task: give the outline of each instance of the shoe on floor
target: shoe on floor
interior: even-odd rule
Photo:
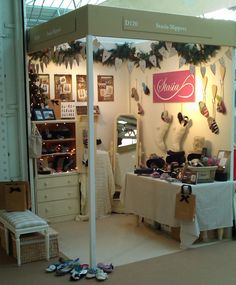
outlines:
[[[108,278],[108,274],[101,269],[99,267],[96,272],[96,279],[100,281],[106,280]]]
[[[98,262],[97,267],[101,269],[105,272],[107,273],[111,273],[113,271],[114,267],[111,262],[110,264],[99,263]]]
[[[98,268],[89,268],[87,273],[86,276],[87,279],[95,278],[96,277],[97,269]]]

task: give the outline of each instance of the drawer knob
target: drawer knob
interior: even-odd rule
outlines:
[[[67,194],[68,196],[72,196],[70,195],[73,193],[69,192]]]
[[[44,198],[47,199],[48,197],[47,193],[45,196],[44,194]]]
[[[45,188],[47,185],[47,183],[45,181],[44,184]]]
[[[68,206],[68,209],[71,210],[73,208],[70,206]]]
[[[69,184],[72,182],[69,180],[66,182]]]

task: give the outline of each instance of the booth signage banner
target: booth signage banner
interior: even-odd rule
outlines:
[[[195,76],[188,69],[183,71],[179,71],[162,73],[158,73],[153,75],[153,103],[166,102],[195,102]]]
[[[191,19],[191,22],[185,21],[184,22],[183,17],[170,16],[172,17],[167,18],[166,15],[161,14],[157,14],[151,13],[149,17],[147,22],[146,19],[143,15],[136,15],[132,17],[127,15],[122,17],[123,25],[123,30],[126,31],[149,32],[150,33],[160,33],[176,35],[183,34],[181,35],[192,36],[196,35],[199,37],[207,38],[211,38],[211,35],[208,29],[204,28],[205,23],[197,19]],[[196,24],[199,27],[196,30]]]

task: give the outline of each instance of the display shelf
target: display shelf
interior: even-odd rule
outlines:
[[[53,173],[57,172],[59,173],[76,170],[76,133],[75,120],[47,120],[45,121],[35,121],[33,122],[37,127],[42,137],[42,153],[41,157],[37,161],[37,171],[39,175],[45,171]]]
[[[42,157],[53,156],[64,156],[69,155],[70,156],[75,155],[75,153],[69,152],[60,152],[56,153],[50,153],[42,154],[41,158]]]

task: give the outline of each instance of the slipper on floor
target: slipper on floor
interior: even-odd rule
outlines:
[[[100,281],[106,280],[108,278],[108,274],[102,270],[103,269],[98,268],[96,274],[96,279]]]
[[[97,268],[101,269],[105,272],[107,273],[111,273],[113,271],[114,267],[111,262],[110,264],[99,263],[97,264]]]
[[[86,276],[87,279],[95,278],[96,277],[97,269],[98,268],[89,268],[87,273]]]
[[[62,267],[69,262],[73,261],[71,260],[69,260],[59,259],[59,261],[55,263],[49,265],[45,270],[47,273],[55,272],[55,271],[61,267]]]
[[[77,259],[69,261],[70,262],[66,262],[62,264],[60,264],[62,265],[58,267],[56,271],[56,276],[62,276],[72,271],[72,270],[75,266],[79,265],[79,258],[77,258]]]
[[[88,272],[89,266],[88,264],[80,264],[82,265],[78,265],[74,267],[70,273],[70,280],[72,281],[76,281],[86,276],[87,272]]]

